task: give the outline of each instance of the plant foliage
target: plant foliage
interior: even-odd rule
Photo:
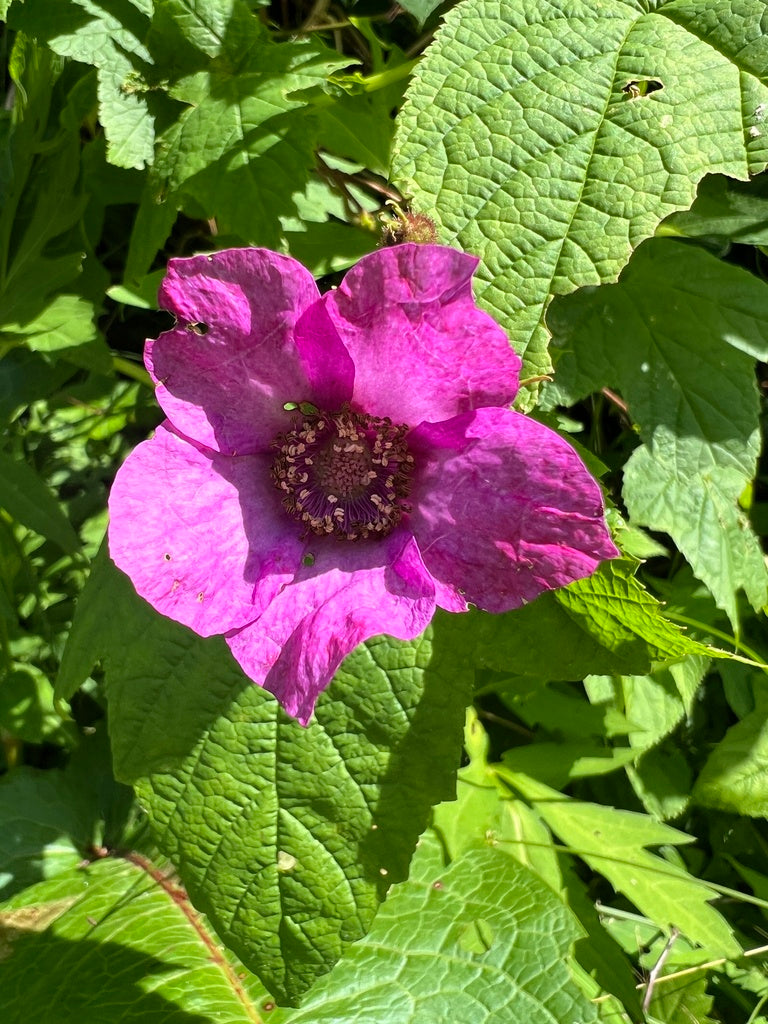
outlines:
[[[251,0],[0,0],[4,103],[0,120],[0,999],[7,1018],[69,1022],[426,1024],[455,1018],[485,1024],[614,1022],[757,1024],[768,1019],[766,962],[768,759],[765,404],[768,316],[768,25],[764,0],[490,0],[268,4]],[[520,409],[566,435],[603,485],[620,557],[586,579],[507,614],[440,614],[417,640],[372,639],[346,659],[305,730],[244,677],[221,638],[204,639],[153,612],[106,556],[106,496],[119,463],[162,419],[141,361],[142,342],[171,326],[156,297],[168,258],[234,246],[264,246],[294,255],[330,288],[360,256],[402,235],[414,213],[433,220],[439,241],[480,257],[475,297],[506,329],[524,364]]]

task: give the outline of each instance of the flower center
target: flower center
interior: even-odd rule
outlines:
[[[394,425],[390,420],[353,412],[346,407],[336,413],[310,412],[295,421],[293,429],[277,437],[273,444],[278,453],[272,466],[272,479],[282,494],[283,506],[292,517],[303,524],[308,533],[354,540],[387,536],[411,508],[404,499],[409,491],[413,461],[406,444],[407,425]]]

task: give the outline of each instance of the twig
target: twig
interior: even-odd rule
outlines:
[[[498,715],[494,712],[483,709],[478,709],[478,716],[480,717],[499,724],[528,738],[533,738],[536,733],[513,721]]]
[[[643,998],[642,1005],[643,1013],[647,1013],[652,998],[654,987],[657,981],[665,963],[671,952],[673,946],[680,933],[676,927],[673,927],[666,943],[654,966],[649,973],[645,994]]]
[[[611,389],[605,387],[601,389],[603,395],[611,402],[615,405],[626,415],[628,415],[628,405],[618,394]]]
[[[719,967],[731,961],[726,956],[671,973],[655,979],[655,986],[659,986],[689,975]],[[738,960],[744,958],[752,957],[768,953],[768,944],[742,952],[741,956],[732,959]],[[602,1003],[612,998],[611,994],[606,994],[590,1000],[594,1003]],[[635,986],[639,990],[645,987],[645,982]]]

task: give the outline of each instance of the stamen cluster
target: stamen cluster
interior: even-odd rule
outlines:
[[[374,417],[345,408],[336,413],[314,412],[297,419],[292,430],[278,436],[273,444],[278,453],[272,468],[272,479],[282,494],[282,505],[292,517],[303,524],[307,532],[322,536],[332,535],[350,541],[387,536],[411,508],[404,499],[409,492],[413,460],[406,443],[407,425],[395,425],[387,418]]]

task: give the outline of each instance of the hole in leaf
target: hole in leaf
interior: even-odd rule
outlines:
[[[643,98],[654,92],[662,90],[664,88],[663,84],[659,79],[645,79],[631,80],[623,87],[622,91],[631,100]]]
[[[200,322],[194,323],[187,323],[187,329],[198,335],[204,335],[208,333],[209,328],[207,324]]]

